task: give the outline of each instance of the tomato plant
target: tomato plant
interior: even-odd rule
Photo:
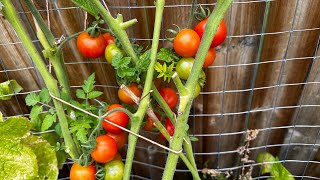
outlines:
[[[118,160],[113,160],[105,164],[105,180],[121,180],[123,179],[124,167],[124,163],[122,161]]]
[[[165,127],[170,136],[173,136],[174,132],[174,126],[170,120],[169,118],[165,118],[166,124],[165,122]],[[160,137],[164,140],[166,140],[166,139],[162,133],[160,133]]]
[[[84,166],[79,165],[78,162],[74,162],[74,163],[71,168],[70,173],[70,180],[95,180],[96,169],[94,165],[95,164],[92,164],[86,167]]]
[[[183,57],[191,57],[195,55],[198,49],[200,42],[200,38],[199,36],[194,30],[190,29],[183,29],[178,33],[174,39],[173,44],[174,49],[177,54]]]
[[[156,126],[154,124],[152,119],[150,118],[152,117],[147,116],[145,125],[144,125],[143,129],[147,131],[150,131],[156,128]],[[160,119],[160,115],[159,114],[155,112],[155,114],[158,119],[159,121]]]
[[[106,33],[102,34],[104,38],[106,41],[106,47],[108,44],[112,44],[115,43],[114,37],[109,33]]]
[[[127,133],[123,131],[121,132],[116,134],[109,132],[106,134],[111,137],[115,140],[115,141],[117,145],[117,149],[120,150],[124,145],[127,139]]]
[[[227,28],[224,20],[222,20],[216,32],[212,41],[211,47],[213,48],[223,43],[226,38],[227,34]],[[196,25],[194,29],[200,37],[201,39],[204,33],[206,24],[208,20],[207,18],[201,21]]]
[[[84,32],[80,34],[77,39],[77,46],[79,50],[82,55],[88,58],[97,58],[103,55],[104,52],[106,47],[106,41],[103,36],[101,34],[95,37],[91,37],[87,32]]]
[[[192,67],[194,63],[194,58],[190,57],[186,58],[181,58],[179,62],[177,63],[176,67],[176,71],[180,78],[184,80],[187,80],[191,72]]]
[[[135,103],[125,91],[126,90],[124,90],[120,88],[118,91],[118,96],[121,101],[127,104],[135,104]],[[130,90],[130,91],[138,97],[141,97],[142,93],[142,90],[139,88],[137,83],[133,83],[126,87]]]
[[[162,97],[171,109],[174,109],[176,106],[178,102],[178,97],[175,90],[171,88],[161,88],[159,92]]]
[[[215,60],[216,56],[216,52],[214,48],[210,48],[205,58],[205,61],[203,65],[203,68],[207,68],[208,66],[212,65]]]
[[[91,157],[96,161],[100,163],[105,163],[113,159],[117,152],[117,145],[115,140],[111,137],[107,135],[101,135],[96,138],[96,142],[97,142],[95,149],[91,152]]]
[[[129,121],[129,117],[126,113],[119,111],[111,113],[112,114],[107,115],[105,119],[118,125],[122,127],[126,127],[127,126]],[[115,133],[119,133],[123,131],[123,130],[105,121],[103,121],[102,124],[103,128],[108,132]],[[109,111],[116,108],[124,108],[122,105],[118,104],[113,104],[108,107],[107,111]]]
[[[122,53],[123,55],[123,52],[115,45],[117,44],[112,43],[110,44],[108,44],[105,49],[105,57],[107,61],[111,64],[112,64],[112,60],[114,56],[118,53]]]

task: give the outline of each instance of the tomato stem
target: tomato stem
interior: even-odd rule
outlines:
[[[134,19],[127,21],[120,24],[121,28],[121,29],[125,30],[131,26],[137,23],[138,22],[137,19]]]

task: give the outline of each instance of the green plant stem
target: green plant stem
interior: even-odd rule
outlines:
[[[191,72],[186,84],[186,87],[189,93],[190,92],[188,96],[180,99],[180,103],[178,109],[178,117],[173,138],[170,144],[170,148],[177,151],[180,150],[183,142],[183,138],[185,135],[188,127],[187,123],[190,109],[191,109],[195,89],[195,85],[197,82],[202,69],[203,64],[207,53],[214,35],[222,19],[224,14],[230,5],[233,0],[225,0],[223,1],[219,1],[213,12],[208,19],[203,37],[197,52],[195,60],[197,63],[194,64]],[[164,173],[162,178],[166,180],[172,179],[175,171],[178,158],[178,155],[173,153],[169,152]]]
[[[49,91],[56,97],[60,97],[59,88],[58,90],[57,82],[48,71],[45,64],[42,59],[28,35],[19,19],[16,11],[10,0],[2,0],[4,6],[3,13],[6,18],[10,23],[15,30],[18,36],[21,40],[25,48],[31,57],[35,65],[39,71]],[[63,137],[64,137],[66,149],[66,152],[70,154],[71,158],[75,159],[79,157],[79,153],[70,133],[68,126],[67,119],[63,107],[61,103],[55,100],[53,100],[60,123]]]

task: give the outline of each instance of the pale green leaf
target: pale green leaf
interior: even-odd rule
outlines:
[[[10,80],[2,83],[0,83],[0,100],[10,100],[13,95],[14,94],[20,92],[23,88],[14,80]]]
[[[86,99],[86,97],[85,93],[82,89],[78,89],[77,88],[76,93],[77,98],[84,99]]]
[[[25,99],[27,105],[29,106],[33,106],[37,104],[39,101],[40,103],[40,96],[39,96],[35,93],[31,93],[27,95]]]
[[[40,101],[44,103],[48,103],[47,104],[51,101],[51,99],[48,89],[44,88],[43,88],[40,93],[39,95],[40,97]]]
[[[32,107],[29,117],[30,117],[31,128],[38,131],[41,131],[41,127],[42,121],[39,116],[42,111],[43,111],[43,107],[41,106],[36,105]]]
[[[52,126],[55,121],[56,123],[56,114],[50,115],[51,114],[47,114],[44,119],[41,126],[41,131],[43,131],[47,130]]]
[[[10,140],[22,138],[24,136],[29,132],[30,128],[30,123],[29,123],[27,118],[23,117],[19,117],[17,116],[15,117],[11,117],[4,121],[5,122],[0,122],[0,139],[10,139]]]

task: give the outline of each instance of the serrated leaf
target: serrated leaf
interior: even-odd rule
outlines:
[[[26,105],[30,106],[34,106],[35,105],[39,102],[40,102],[40,96],[39,96],[35,93],[31,93],[27,95],[25,99],[26,103]]]
[[[78,140],[82,143],[88,142],[87,141],[87,129],[90,129],[91,127],[91,123],[93,123],[91,119],[89,118],[85,118],[87,119],[82,119],[74,121],[71,124],[70,132],[75,134]]]
[[[97,18],[99,13],[95,6],[89,1],[87,0],[72,0],[72,2],[81,8],[86,11],[93,16]]]
[[[139,57],[139,61],[137,62],[136,69],[141,72],[143,72],[147,71],[150,64],[150,50],[147,51]]]
[[[118,69],[120,67],[121,63],[121,59],[123,58],[123,54],[121,53],[117,53],[113,56],[112,61],[112,66],[116,69]]]
[[[26,135],[30,130],[30,124],[27,118],[23,117],[19,117],[18,116],[14,117],[11,117],[4,121],[5,122],[0,122],[0,138],[1,140],[5,139],[9,139],[11,140],[15,139],[19,139]]]
[[[7,140],[1,139],[0,144],[0,168],[1,166],[0,174],[0,179],[13,179],[17,180],[34,179],[38,174],[38,170],[37,157],[30,147],[19,142],[16,142],[11,140]]]
[[[70,103],[75,106],[79,108],[83,108],[84,107],[80,104],[82,103],[77,102],[79,101],[71,100]]]
[[[13,95],[14,94],[20,92],[23,88],[14,80],[10,80],[2,83],[0,83],[0,100],[10,100]]]
[[[177,55],[171,50],[167,48],[161,48],[159,52],[157,54],[157,59],[162,61],[169,62],[167,63],[174,61],[172,60],[178,59]]]
[[[82,89],[78,89],[77,88],[76,93],[77,98],[84,99],[86,99],[86,97],[85,93]]]
[[[97,91],[93,91],[89,93],[88,96],[89,99],[93,99],[98,97],[103,94],[103,92]]]
[[[47,114],[44,119],[41,126],[41,131],[43,131],[47,130],[52,126],[55,121],[56,123],[56,114],[50,115],[51,114]]]
[[[39,137],[31,135],[22,140],[22,143],[30,147],[36,156],[38,164],[38,176],[34,179],[40,179],[38,180],[47,179],[51,179],[53,180],[58,178],[58,174],[59,172],[58,168],[58,164],[55,151],[53,147],[46,141],[40,137]]]
[[[48,103],[47,104],[51,101],[51,97],[50,97],[48,89],[44,88],[43,88],[40,93],[39,95],[40,97],[40,101],[44,103]]]
[[[163,77],[164,81],[166,81],[170,82],[171,79],[174,73],[173,70],[174,66],[174,62],[172,62],[168,67],[166,63],[160,64],[162,63],[157,62],[155,66],[155,71],[157,71],[159,73],[157,77],[158,78]]]
[[[30,117],[31,128],[34,130],[39,131],[41,131],[41,127],[42,121],[39,117],[39,114],[43,111],[43,107],[41,106],[36,105],[32,107],[29,117]]]
[[[92,91],[94,87],[95,79],[95,73],[94,73],[90,75],[87,80],[84,81],[84,85],[82,85],[82,87],[85,93],[88,93]]]

